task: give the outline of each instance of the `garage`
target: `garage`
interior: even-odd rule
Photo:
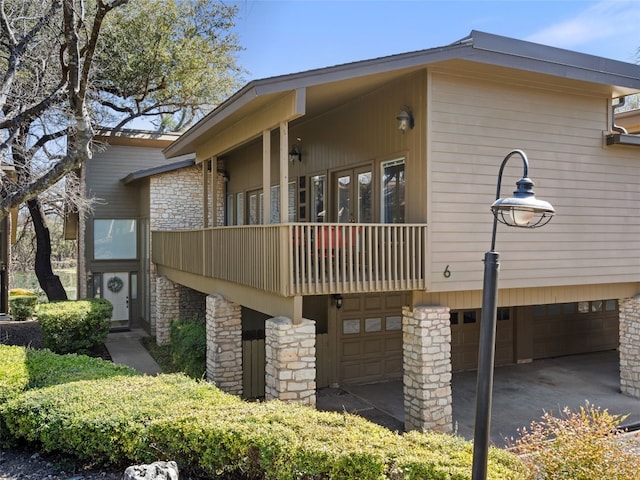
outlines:
[[[528,361],[561,356],[598,352],[617,349],[619,341],[618,305],[616,300],[596,300],[557,304],[540,305],[512,308],[499,308],[497,314],[496,350],[495,365],[515,363],[517,359]],[[452,359],[452,371],[470,370],[477,368],[477,362],[481,309],[451,311]]]
[[[618,348],[619,336],[618,304],[616,300],[596,300],[561,304],[539,305],[528,308],[527,316],[533,323],[533,358],[538,359],[611,350]]]
[[[469,370],[477,368],[479,332],[481,309],[450,311],[452,371],[458,371]],[[495,365],[514,363],[514,351],[513,340],[514,336],[513,317],[510,308],[498,308],[497,313],[496,348]]]
[[[404,292],[393,292],[381,294],[344,296],[337,318],[338,332],[338,382],[344,384],[367,383],[402,378],[403,364],[402,307],[408,304],[408,294]]]

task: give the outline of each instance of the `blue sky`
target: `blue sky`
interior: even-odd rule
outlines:
[[[486,1],[478,0],[335,0],[226,0],[240,7],[235,29],[244,50],[238,57],[239,65],[247,71],[246,81],[394,54],[446,45],[466,36],[473,29],[638,64],[637,52],[640,45],[640,0],[539,0],[535,1],[519,0]]]

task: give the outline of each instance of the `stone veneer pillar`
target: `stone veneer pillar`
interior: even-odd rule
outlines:
[[[179,317],[179,296],[178,289],[179,285],[169,280],[163,276],[158,276],[156,280],[156,343],[159,345],[169,344],[170,321]]]
[[[163,276],[157,276],[155,283],[156,293],[155,297],[156,303],[156,324],[155,328],[156,344],[163,345],[170,343],[170,322],[177,319],[189,320],[187,319],[199,319],[203,318],[205,306],[203,294],[185,286],[175,283]]]
[[[265,349],[266,357],[265,400],[277,399],[316,407],[316,345],[315,322],[307,319],[302,319],[301,324],[293,324],[291,319],[284,317],[267,319],[265,327],[266,331]]]
[[[640,294],[635,297],[619,300],[619,338],[620,344],[619,348],[620,376],[620,388],[623,393],[640,399]]]
[[[449,308],[440,306],[421,306],[412,310],[407,307],[403,307],[403,331],[404,345],[403,349],[404,365],[404,398],[405,430],[433,430],[445,433],[451,432],[453,425],[452,413],[451,370],[451,337]]]
[[[241,306],[226,300],[221,295],[209,295],[206,299],[206,379],[225,392],[236,395],[242,395],[243,389],[242,342]]]

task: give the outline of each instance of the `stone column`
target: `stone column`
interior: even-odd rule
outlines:
[[[453,421],[452,415],[451,368],[451,337],[449,308],[440,306],[420,306],[412,310],[408,307],[403,308],[403,323],[404,391],[405,430],[433,430],[447,433],[452,431]]]
[[[206,329],[207,345],[206,376],[207,380],[214,383],[219,388],[228,393],[241,396],[243,392],[242,338],[241,306],[226,300],[221,295],[209,295],[206,299]]]
[[[620,344],[619,348],[620,376],[620,388],[623,393],[640,399],[640,294],[635,297],[619,300],[619,332]]]
[[[265,347],[266,359],[265,396],[266,400],[276,399],[315,406],[316,402],[316,345],[315,322],[304,318],[300,324],[293,324],[291,319],[284,317],[276,317],[266,321],[266,333]]]
[[[156,335],[156,343],[159,345],[165,345],[169,343],[170,339],[170,322],[175,319],[179,318],[179,308],[180,304],[179,285],[175,283],[163,276],[158,276],[155,283],[156,285],[156,327],[155,331]]]

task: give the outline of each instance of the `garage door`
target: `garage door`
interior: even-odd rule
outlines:
[[[452,311],[450,315],[452,342],[451,346],[452,364],[452,371],[468,370],[477,368],[479,333],[481,309]],[[495,365],[514,363],[513,330],[513,321],[510,308],[498,308],[497,315],[496,346]]]
[[[402,306],[408,304],[408,294],[400,292],[374,295],[344,296],[342,308],[338,312],[338,367],[339,382],[344,384],[353,383],[363,383],[402,378]]]
[[[588,301],[562,304],[542,305],[531,307],[529,314],[534,323],[533,356],[537,359],[559,356],[610,350],[617,348],[619,340],[618,331],[618,306],[616,300],[604,300],[600,301]]]

